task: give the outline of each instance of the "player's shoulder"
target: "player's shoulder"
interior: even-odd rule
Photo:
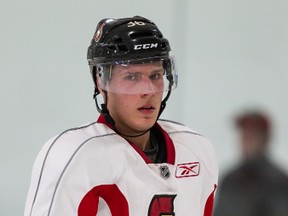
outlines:
[[[53,137],[55,140],[62,139],[71,139],[71,141],[76,141],[84,139],[88,139],[106,136],[113,135],[115,134],[115,132],[105,125],[101,123],[95,122],[91,122],[93,123],[84,124],[80,126],[76,127],[73,127],[66,130]]]
[[[192,129],[190,127],[176,121],[173,121],[164,119],[160,119],[159,121],[158,119],[158,124],[167,132],[172,139],[172,140],[176,138],[182,145],[186,145],[188,148],[199,149],[203,150],[204,149],[209,149],[214,148],[212,144],[208,138],[200,133],[199,133]]]
[[[168,134],[179,133],[188,133],[197,136],[204,137],[201,134],[192,129],[186,125],[182,123],[175,121],[164,119],[160,119],[159,118],[158,123]]]
[[[159,125],[167,132],[173,141],[174,143],[176,148],[178,148],[178,146],[185,146],[186,149],[189,149],[198,155],[201,155],[201,158],[205,158],[207,155],[214,154],[214,147],[210,140],[205,136],[193,130],[189,127],[181,123],[169,120],[164,120],[162,119],[158,121]]]
[[[111,137],[112,141],[115,141],[115,132],[108,127],[103,124],[95,122],[90,123],[86,124],[76,127],[70,128],[49,139],[42,146],[37,156],[36,162],[37,166],[53,167],[54,170],[56,166],[61,170],[74,156],[75,155],[81,155],[80,152],[88,146],[94,145],[98,149],[104,148],[108,148],[113,145],[105,145],[106,143],[102,140]],[[99,157],[102,157],[100,151],[95,151],[95,154],[98,154]]]
[[[43,146],[41,150],[43,152],[48,153],[52,151],[58,153],[62,155],[66,152],[68,154],[69,150],[74,151],[78,148],[79,148],[83,145],[91,140],[96,141],[101,138],[105,137],[114,136],[115,132],[108,127],[103,124],[95,122],[84,124],[83,125],[75,127],[70,128],[50,138]]]

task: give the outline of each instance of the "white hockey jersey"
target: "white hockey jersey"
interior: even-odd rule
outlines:
[[[157,126],[162,130],[165,139],[167,152],[167,163],[152,163],[148,157],[135,145],[128,142],[103,123],[103,115],[96,122],[82,127],[70,129],[51,139],[44,145],[37,158],[33,167],[32,178],[27,198],[25,210],[25,216],[135,216],[188,216],[211,216],[216,185],[218,177],[217,165],[213,148],[209,141],[185,126],[164,120],[158,120]]]

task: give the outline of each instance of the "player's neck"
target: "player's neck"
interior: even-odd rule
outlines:
[[[148,132],[138,137],[126,137],[126,139],[138,146],[141,150],[146,151],[151,149],[150,136],[150,131],[148,131]]]

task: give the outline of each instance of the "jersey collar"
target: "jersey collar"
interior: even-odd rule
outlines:
[[[167,156],[167,163],[171,164],[175,164],[175,148],[172,140],[167,132],[156,122],[154,126],[155,127],[157,127],[161,132],[164,138],[166,146]],[[139,153],[146,163],[152,163],[148,156],[135,144],[130,142],[127,140],[134,149]],[[99,123],[101,123],[107,126],[111,129],[113,130],[113,128],[107,122],[104,116],[102,115],[100,115],[97,121]]]

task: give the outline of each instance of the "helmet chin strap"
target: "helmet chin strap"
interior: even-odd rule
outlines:
[[[104,91],[104,103],[102,104],[100,109],[97,98],[97,95],[100,93],[98,89],[95,88],[95,91],[93,97],[95,101],[96,107],[98,112],[103,115],[108,124],[109,124],[116,133],[122,136],[127,137],[139,137],[145,134],[150,131],[153,126],[144,131],[139,133],[140,134],[133,135],[125,134],[120,132],[116,127],[115,121],[114,120],[111,116],[107,107],[107,99],[108,101],[107,93],[108,92]],[[171,94],[171,90],[169,90],[166,96],[162,102],[161,103],[161,104],[158,116],[156,120],[157,121],[162,113],[166,106],[166,103]]]

